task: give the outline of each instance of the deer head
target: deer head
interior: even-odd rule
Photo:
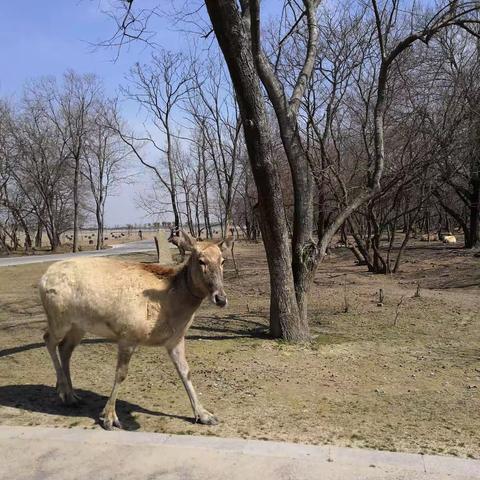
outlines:
[[[223,250],[223,241],[218,243],[202,242],[197,242],[195,238],[183,231],[179,231],[179,237],[182,242],[182,246],[191,253],[190,259],[188,264],[190,277],[192,281],[194,289],[209,297],[212,303],[220,307],[225,307],[227,304],[227,297],[223,285],[223,265],[225,261],[222,254]]]

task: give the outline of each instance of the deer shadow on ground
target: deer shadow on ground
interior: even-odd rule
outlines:
[[[76,393],[82,398],[78,406],[65,406],[59,398],[54,387],[43,385],[12,385],[0,386],[0,405],[44,414],[76,418],[80,417],[91,418],[98,424],[98,419],[107,401],[107,397],[88,390],[76,389]],[[194,418],[153,411],[123,400],[117,400],[116,411],[124,429],[130,431],[139,429],[140,425],[134,417],[133,413],[142,413],[154,416],[180,419],[189,423],[194,423]]]

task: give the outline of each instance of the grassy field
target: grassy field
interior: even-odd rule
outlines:
[[[311,295],[310,314],[313,343],[296,347],[268,338],[268,281],[266,264],[261,246],[241,244],[236,248],[241,272],[237,278],[227,261],[225,283],[230,302],[227,310],[219,310],[207,304],[202,306],[187,341],[187,355],[192,371],[192,378],[205,406],[216,413],[223,423],[212,428],[192,423],[189,401],[164,350],[156,348],[141,348],[132,359],[129,375],[120,392],[117,413],[127,429],[163,432],[228,436],[350,446],[480,457],[480,260],[467,251],[436,244],[414,244],[406,253],[402,272],[394,276],[375,276],[355,265],[350,251],[339,249],[320,267]],[[48,264],[0,268],[0,424],[41,425],[100,428],[95,422],[111,389],[115,364],[116,346],[88,337],[75,351],[72,361],[73,381],[86,403],[74,410],[62,406],[54,393],[55,374],[42,340],[44,320],[35,285]],[[153,261],[153,256],[131,255],[130,261]],[[384,306],[377,306],[379,287],[385,291]],[[421,285],[420,298],[415,296],[418,281]],[[349,307],[345,313],[345,296]]]

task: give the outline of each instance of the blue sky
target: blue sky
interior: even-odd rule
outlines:
[[[114,95],[132,64],[148,60],[150,52],[141,41],[123,49],[116,60],[116,50],[111,48],[94,48],[95,44],[108,38],[114,31],[112,20],[102,12],[115,0],[18,0],[2,2],[0,37],[0,96],[12,99],[19,98],[23,86],[28,79],[49,75],[59,77],[69,68],[81,73],[96,73],[103,81],[108,93]],[[148,221],[140,210],[135,207],[136,192],[143,190],[148,179],[135,163],[138,173],[135,184],[123,186],[116,196],[110,199],[106,208],[106,223],[110,225]],[[179,50],[187,48],[188,42],[194,41],[196,48],[202,48],[202,41],[207,49],[211,41],[176,30],[172,17],[155,20],[155,41],[165,49]],[[171,2],[178,6],[184,4],[184,0],[137,0],[145,8],[151,5],[164,5],[167,10]],[[125,105],[124,115],[131,125],[141,125],[137,110],[134,106]],[[264,11],[268,12],[277,1],[266,0]],[[186,4],[190,6],[200,0],[194,0]]]
[[[93,72],[103,80],[109,94],[115,94],[119,84],[124,83],[124,76],[135,61],[147,61],[150,53],[140,41],[123,50],[115,62],[116,50],[105,48],[96,48],[92,45],[108,38],[114,30],[113,22],[101,11],[109,5],[102,0],[18,0],[14,2],[2,2],[2,26],[0,30],[0,96],[13,99],[19,98],[24,83],[29,79],[49,75],[59,77],[69,68],[81,73]],[[150,181],[142,173],[138,165],[133,165],[138,171],[135,184],[122,186],[114,197],[110,199],[106,207],[106,223],[110,225],[148,221],[141,210],[137,209],[135,205],[136,192],[144,188],[144,183]],[[185,36],[162,25],[156,39],[159,43],[167,48],[172,45],[179,49],[185,41]],[[135,123],[138,111],[132,106],[123,111],[130,123]]]
[[[107,87],[113,91],[123,79],[124,75],[135,61],[148,60],[149,51],[141,41],[123,49],[118,59],[114,62],[116,50],[108,48],[96,48],[92,45],[108,38],[114,30],[113,23],[101,10],[108,8],[109,2],[101,0],[18,0],[14,2],[2,2],[2,27],[0,31],[0,58],[2,74],[0,76],[0,91],[6,95],[17,93],[26,79],[46,75],[60,76],[66,69],[72,68],[81,73],[94,72],[103,79]],[[171,19],[161,19],[156,24],[156,41],[167,49],[170,45],[180,49],[185,42],[185,35],[167,27],[172,24]],[[142,4],[159,3],[158,1],[141,0]]]

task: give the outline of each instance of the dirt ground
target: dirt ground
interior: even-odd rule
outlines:
[[[187,341],[187,355],[192,371],[192,378],[205,406],[217,414],[223,423],[213,427],[194,424],[188,398],[163,348],[140,348],[133,358],[128,378],[121,387],[117,412],[126,429],[173,433],[241,437],[455,455],[480,458],[480,259],[459,248],[449,248],[439,243],[413,244],[406,253],[402,272],[394,276],[376,276],[355,265],[350,251],[338,248],[320,267],[311,294],[310,319],[314,340],[310,345],[292,346],[268,338],[268,280],[266,263],[261,245],[239,244],[236,253],[242,272],[236,277],[229,261],[226,266],[225,282],[230,304],[224,311],[207,304],[202,306]],[[99,339],[87,338],[75,351],[72,361],[74,383],[85,403],[76,410],[62,406],[56,396],[54,371],[41,339],[45,321],[35,287],[47,264],[0,268],[0,423],[6,425],[40,425],[101,428],[95,423],[112,386],[115,364],[116,347]],[[129,255],[131,261],[153,261],[153,256]],[[384,289],[384,306],[377,306],[379,288]],[[414,297],[419,281],[420,297]]]

